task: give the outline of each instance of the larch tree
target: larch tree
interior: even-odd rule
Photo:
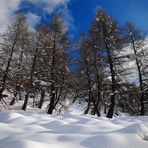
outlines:
[[[104,79],[103,70],[104,69],[103,62],[102,63],[103,59],[102,60],[103,55],[101,43],[102,41],[102,37],[100,33],[101,29],[100,31],[101,27],[100,28],[99,24],[95,16],[95,18],[90,28],[88,36],[89,51],[90,63],[91,66],[93,71],[93,77],[94,84],[93,89],[96,90],[95,96],[96,104],[96,109],[94,107],[94,115],[97,111],[95,110],[97,109],[99,113],[100,112],[102,100],[102,95],[103,77]]]
[[[115,20],[104,11],[105,10],[100,9],[97,13],[96,20],[98,23],[100,32],[101,40],[101,46],[100,44],[102,51],[102,58],[105,65],[105,68],[107,71],[108,78],[110,78],[111,94],[110,93],[111,97],[110,99],[111,101],[107,115],[108,118],[112,118],[115,110],[116,97],[117,85],[117,76],[119,73],[118,69],[117,71],[117,66],[120,65],[120,61],[119,58],[117,58],[119,54],[122,47],[122,41],[121,32],[118,25],[117,21]]]
[[[28,49],[30,32],[29,31],[28,27],[26,23],[26,19],[24,15],[20,15],[19,18],[21,21],[21,26],[19,39],[17,39],[17,46],[15,51],[14,52],[14,57],[12,59],[10,70],[11,71],[10,73],[9,82],[10,86],[13,90],[13,94],[14,93],[12,101],[11,100],[10,105],[14,105],[15,102],[18,95],[19,94],[21,94],[21,87],[24,79],[25,71],[25,64],[27,59],[26,58],[25,54]]]
[[[83,36],[85,35],[81,35],[79,46],[78,49],[79,47],[80,58],[78,64],[79,62],[79,70],[81,74],[80,77],[81,77],[81,81],[79,81],[79,87],[82,88],[80,91],[83,91],[83,97],[87,97],[88,99],[88,104],[86,109],[84,113],[87,114],[89,111],[91,107],[91,103],[93,103],[93,108],[91,112],[91,113],[95,115],[96,113],[99,117],[100,116],[100,112],[98,108],[98,98],[95,97],[92,89],[95,84],[94,75],[94,69],[92,65],[95,64],[92,61],[92,55],[91,57],[92,48],[90,42],[90,40],[86,37]],[[94,51],[93,54],[94,56]]]
[[[56,92],[59,88],[59,85],[61,88],[61,85],[58,84],[58,80],[60,77],[61,74],[61,77],[67,68],[66,59],[66,49],[70,47],[70,41],[68,37],[68,33],[65,27],[64,21],[62,19],[59,15],[55,14],[54,14],[51,21],[50,21],[48,29],[49,33],[48,33],[49,35],[50,45],[48,49],[49,50],[51,51],[50,60],[49,58],[50,67],[49,72],[50,70],[50,76],[49,74],[50,80],[50,84],[51,82],[50,89],[50,102],[49,107],[47,112],[48,114],[52,114],[54,109],[55,109],[56,101]],[[60,79],[63,81],[63,78]],[[62,84],[63,86],[63,83]]]
[[[8,79],[9,73],[10,75],[10,70],[12,62],[14,58],[14,56],[18,56],[15,54],[18,49],[19,51],[19,45],[22,39],[24,31],[25,33],[26,31],[26,27],[24,23],[25,18],[24,17],[23,15],[17,15],[16,19],[12,21],[12,23],[8,25],[7,31],[2,35],[2,42],[1,47],[3,56],[5,56],[4,60],[5,60],[4,64],[3,65],[3,73],[1,78],[0,91],[0,101],[2,100],[2,96],[4,91],[5,90]]]
[[[35,90],[36,92],[35,84],[34,86],[34,82],[36,79],[36,70],[38,59],[38,54],[39,56],[41,52],[40,48],[42,36],[43,35],[39,32],[32,32],[32,34],[30,38],[30,45],[28,49],[28,53],[25,55],[29,58],[28,59],[26,62],[26,66],[28,70],[25,71],[29,71],[26,74],[26,78],[23,84],[23,86],[25,89],[26,94],[25,96],[24,103],[22,107],[22,110],[26,110],[28,102],[28,101],[30,94],[34,92]]]
[[[129,22],[126,25],[125,33],[125,37],[128,45],[131,52],[129,53],[128,58],[133,62],[135,66],[134,66],[136,70],[135,71],[136,76],[138,77],[139,95],[138,94],[139,100],[140,110],[139,114],[142,115],[146,114],[145,113],[144,104],[145,98],[146,100],[146,95],[145,90],[147,85],[146,80],[147,82],[148,66],[147,67],[148,54],[146,44],[146,34],[140,30],[135,27],[135,25]]]

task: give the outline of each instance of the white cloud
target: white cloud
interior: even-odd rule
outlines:
[[[73,26],[74,20],[69,9],[68,8],[67,4],[62,5],[64,6],[58,11],[62,14],[63,14],[63,18],[65,22],[65,30],[68,30],[70,28],[74,28],[74,24]]]
[[[1,13],[0,20],[0,32],[3,32],[5,29],[8,23],[11,19],[14,12],[18,7],[21,1],[22,0],[0,0],[0,15]]]
[[[53,12],[55,8],[61,5],[66,5],[67,7],[67,3],[70,1],[68,0],[47,0],[47,2],[46,2],[48,5],[49,6],[45,9],[49,12]],[[46,0],[44,0],[44,1],[45,1]]]
[[[68,2],[70,2],[70,0],[0,0],[0,15],[1,13],[0,22],[0,32],[3,32],[6,28],[7,25],[13,17],[14,16],[14,12],[19,9],[20,4],[24,1],[25,2],[29,2],[33,4],[35,8],[36,7],[38,6],[42,7],[42,10],[47,13],[50,14],[55,11],[56,8],[59,8],[59,11],[62,15],[66,23],[66,27],[69,28],[69,25],[70,27],[73,21],[73,17],[72,19],[71,14],[68,8]],[[41,17],[45,17],[43,16],[37,16],[40,15],[35,12],[32,12],[30,9],[30,11],[27,15],[27,23],[28,23],[30,27],[34,27],[36,23],[38,23],[40,21]]]
[[[32,30],[35,26],[40,20],[41,18],[38,16],[32,13],[28,13],[26,16],[27,20],[27,24],[28,24],[30,29]]]
[[[43,11],[44,11],[50,14],[53,12],[54,12],[55,9],[59,7],[58,12],[59,13],[61,14],[65,22],[65,30],[67,30],[71,27],[74,25],[72,25],[74,21],[72,17],[71,13],[68,8],[68,2],[69,4],[70,0],[26,0],[29,2],[35,5],[36,6],[41,6],[43,7]],[[44,17],[43,15],[42,17]],[[63,7],[60,7],[61,6]]]
[[[53,12],[55,8],[59,7],[60,5],[64,5],[68,3],[70,0],[25,0],[35,5],[39,5],[44,7],[44,10],[48,11],[48,13],[52,13]]]

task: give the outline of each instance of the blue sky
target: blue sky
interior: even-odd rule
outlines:
[[[0,22],[0,33],[2,33],[6,29],[8,22],[9,24],[11,19],[12,20],[16,13],[24,12],[27,16],[27,22],[30,28],[30,29],[34,29],[40,22],[45,22],[47,25],[49,21],[51,16],[54,12],[57,12],[61,14],[65,22],[67,27],[70,31],[71,36],[73,40],[73,41],[77,42],[79,37],[80,32],[84,32],[87,33],[89,27],[95,16],[96,9],[99,8],[103,8],[113,17],[118,20],[121,25],[123,25],[127,21],[131,21],[136,24],[135,25],[141,29],[146,30],[148,30],[148,0],[0,0],[0,15],[1,13]],[[78,54],[74,51],[72,57],[78,57]]]
[[[73,18],[74,16],[75,24],[76,26],[79,31],[86,31],[90,25],[91,22],[95,15],[95,10],[98,8],[103,8],[112,16],[118,20],[121,25],[125,25],[123,24],[127,21],[131,21],[135,23],[137,27],[147,30],[148,28],[148,0],[73,0],[71,3],[71,5],[69,7],[72,12]]]
[[[9,21],[13,17],[15,13],[23,12],[27,14],[28,24],[33,28],[41,22],[45,22],[46,24],[49,22],[51,14],[55,12],[56,12],[60,13],[63,17],[67,25],[67,28],[69,28],[70,32],[74,39],[78,39],[80,32],[87,32],[88,29],[92,21],[95,16],[95,12],[97,8],[104,8],[110,15],[118,20],[121,25],[122,25],[127,21],[131,21],[135,23],[137,27],[146,30],[148,29],[148,0],[0,0],[0,15],[1,13],[0,22],[0,31],[3,31],[6,25]]]
[[[122,25],[127,21],[131,21],[135,23],[137,27],[141,28],[142,29],[147,30],[148,26],[148,0],[63,0],[63,3],[60,4],[56,6],[54,6],[53,10],[51,10],[47,12],[44,8],[48,4],[44,3],[45,0],[40,0],[40,3],[38,4],[39,0],[35,3],[34,1],[34,3],[30,0],[23,0],[20,5],[18,11],[19,12],[23,12],[28,13],[30,12],[38,16],[40,16],[40,21],[46,22],[47,24],[50,18],[50,17],[53,12],[58,12],[64,16],[69,28],[70,28],[70,31],[74,38],[78,38],[80,32],[87,32],[88,29],[95,15],[95,12],[97,8],[103,8],[112,16],[118,20],[121,25]],[[52,1],[54,0],[46,0],[48,1]],[[60,0],[55,0],[55,1],[59,1],[60,3]]]
[[[148,29],[148,0],[72,0],[70,4],[69,3],[69,8],[71,11],[72,15],[74,19],[75,25],[77,27],[78,31],[86,31],[90,25],[91,22],[95,15],[95,10],[98,8],[103,8],[112,16],[118,20],[121,25],[122,25],[127,21],[131,21],[135,23],[137,27],[146,30]]]

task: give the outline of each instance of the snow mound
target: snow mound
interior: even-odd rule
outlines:
[[[118,118],[110,119],[103,117],[98,118],[93,116],[88,115],[84,115],[73,113],[66,113],[63,115],[55,116],[57,115],[47,115],[43,113],[37,114],[30,112],[4,112],[0,114],[0,148],[47,148],[51,147],[58,148],[120,148],[148,148],[148,117],[122,117]]]

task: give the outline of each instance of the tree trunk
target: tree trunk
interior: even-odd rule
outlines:
[[[29,81],[29,85],[27,87],[27,91],[26,89],[27,95],[26,93],[24,103],[22,109],[25,111],[27,107],[28,101],[28,99],[30,92],[33,81],[34,72],[36,64],[37,55],[38,51],[38,47],[39,41],[38,41],[35,51],[35,53],[33,58],[33,62],[31,66],[30,77]]]
[[[100,71],[97,58],[97,50],[95,49],[93,50],[94,58],[94,64],[96,75],[97,89],[97,94],[96,107],[94,107],[94,114],[98,114],[96,115],[100,116],[100,108],[101,94],[101,81],[99,71],[100,73]]]
[[[87,107],[87,108],[84,112],[84,114],[88,114],[90,107],[90,102],[89,100]]]
[[[2,83],[1,89],[0,92],[0,102],[2,99],[2,94],[5,89],[6,82],[8,75],[9,69],[11,62],[15,47],[19,33],[20,23],[20,21],[17,27],[16,33],[12,46],[10,56],[7,63],[6,70],[5,70],[3,78],[1,83]]]
[[[47,114],[52,114],[54,109],[54,105],[55,97],[55,90],[53,89],[51,93],[51,100],[49,106],[49,110],[48,108]]]
[[[114,114],[115,100],[115,83],[116,85],[115,77],[115,73],[114,69],[113,60],[111,56],[110,51],[108,45],[106,45],[107,50],[108,60],[110,66],[111,80],[111,88],[112,92],[111,97],[111,102],[110,107],[108,111],[107,116],[108,118],[112,118]]]
[[[140,104],[141,108],[140,111],[140,115],[144,115],[144,99],[143,86],[143,82],[141,68],[140,63],[137,57],[137,52],[135,42],[133,36],[130,36],[132,43],[133,48],[135,56],[135,60],[137,68],[139,80],[140,89],[141,93],[140,91],[141,94],[140,99]]]
[[[56,43],[55,38],[56,40],[56,36],[54,35],[53,45],[52,52],[52,60],[51,64],[52,62],[51,69],[51,82],[52,80],[51,89],[51,98],[48,111],[47,110],[47,114],[52,114],[54,109],[55,101],[55,97],[56,93],[55,95],[56,91],[55,93],[54,80],[54,75],[55,61],[55,57]]]
[[[28,96],[29,98],[28,92],[25,96],[24,103],[22,109],[22,110],[26,111],[27,106],[28,102]]]
[[[97,114],[98,118],[100,115],[100,105],[99,107],[100,98],[98,98],[96,102],[98,103],[94,103],[97,105],[94,106],[93,113],[94,111],[93,115]],[[99,97],[99,96],[98,95],[98,97]]]
[[[114,113],[114,109],[115,101],[115,96],[113,94],[111,97],[111,104],[109,109],[107,115],[108,118],[112,118]]]
[[[19,93],[19,100],[22,100],[21,90]]]
[[[104,103],[104,114],[108,113],[107,112],[106,109],[106,105]]]
[[[86,67],[86,74],[87,78],[88,88],[90,96],[89,98],[91,103],[92,100],[94,107],[95,113],[92,112],[94,116],[96,112],[99,117],[100,115],[100,114],[96,105],[96,101],[95,101],[93,93],[91,89],[91,80],[90,75],[89,64],[87,60],[86,52],[84,51],[83,55],[84,53],[84,60]]]
[[[140,111],[140,115],[143,116],[145,112],[144,107],[144,94],[142,92],[140,99],[141,107]]]
[[[32,107],[35,107],[35,96],[33,96],[33,103]]]
[[[41,109],[42,109],[43,103],[44,101],[45,91],[42,91],[41,94],[40,100],[38,108]]]
[[[10,101],[10,106],[13,106],[16,102],[16,98],[18,93],[17,91],[14,95],[14,96],[11,102]]]
[[[75,96],[74,97],[74,98],[72,102],[73,103],[75,103],[78,97],[77,95]]]
[[[90,96],[89,94],[88,105],[87,103],[87,108],[84,112],[84,114],[88,114],[90,107]]]
[[[55,108],[59,101],[61,97],[63,89],[62,85],[60,89],[59,95],[57,95],[56,100],[56,102],[54,104],[54,108]]]

